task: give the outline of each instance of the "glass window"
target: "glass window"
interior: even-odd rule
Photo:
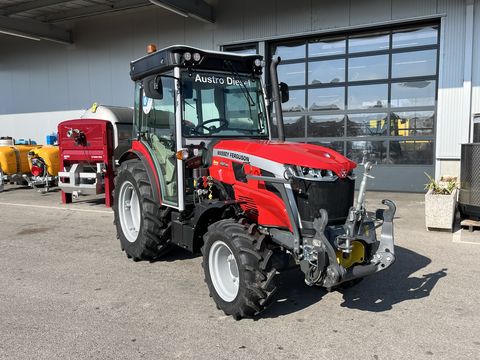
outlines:
[[[395,48],[411,47],[416,46],[432,45],[437,44],[438,30],[438,26],[429,26],[421,28],[400,30],[393,32],[392,41],[392,47]]]
[[[333,149],[343,155],[344,153],[344,142],[342,141],[335,141],[322,140],[318,141],[308,142],[311,144],[322,146]]]
[[[392,83],[391,88],[391,107],[406,107],[427,106],[431,106],[435,105],[435,86],[436,82],[432,80],[422,80],[420,81]]]
[[[288,138],[304,138],[305,136],[305,118],[302,116],[298,117],[284,117],[284,126],[285,136]]]
[[[318,84],[337,83],[345,81],[345,59],[338,59],[336,60],[328,60],[311,62],[309,63],[308,78],[308,84]]]
[[[351,81],[371,80],[384,79],[388,79],[388,61],[389,63],[388,55],[377,55],[379,56],[355,57],[349,59],[348,68],[348,80]]]
[[[392,136],[433,135],[434,117],[434,111],[414,111],[410,112],[392,112],[390,118],[391,125],[390,126],[390,132]]]
[[[309,110],[313,111],[324,110],[337,110],[344,109],[345,87],[333,87],[329,88],[309,89],[308,94]]]
[[[361,113],[359,114],[349,114],[347,117],[347,136],[378,136],[387,135],[388,117],[388,113],[374,113],[370,114],[366,113]]]
[[[307,126],[307,137],[335,137],[344,136],[344,115],[329,115],[309,116]]]
[[[387,141],[347,141],[347,149],[346,156],[353,161],[357,163],[361,163],[365,160],[368,161],[372,161],[375,163],[385,163],[387,159]]]
[[[305,109],[305,90],[290,90],[289,93],[289,101],[285,103],[282,104],[282,110],[285,112],[295,112],[304,111]]]
[[[305,63],[297,63],[293,64],[280,64],[278,67],[278,75],[279,81],[284,82],[290,86],[301,85],[305,85]]]
[[[311,41],[308,45],[308,57],[327,56],[345,54],[346,42],[345,38],[340,40],[315,40]]]
[[[306,56],[306,45],[303,41],[302,43],[297,43],[285,44],[279,45],[274,48],[274,54],[280,56],[282,60],[297,59],[304,59]]]
[[[377,84],[375,85],[370,85],[350,86],[348,89],[348,109],[368,109],[383,108],[387,107],[388,103],[388,84]]]
[[[374,51],[385,50],[389,49],[389,34],[373,34],[371,35],[366,35],[350,37],[349,40],[349,53],[353,53],[370,51]]]
[[[183,134],[187,137],[202,137],[219,136],[223,137],[236,136],[267,136],[266,120],[260,80],[250,75],[244,75],[214,72],[194,71],[183,71],[182,76],[182,86],[190,91],[184,90],[182,109],[183,113]]]
[[[434,75],[436,74],[437,52],[436,50],[427,50],[424,51],[396,53],[392,55],[392,77],[395,78],[402,77],[425,76]]]
[[[433,141],[427,140],[404,140],[400,141],[390,141],[390,159],[392,163],[397,164],[416,164],[429,165],[433,164]]]

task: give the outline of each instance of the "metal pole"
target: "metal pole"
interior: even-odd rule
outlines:
[[[280,56],[273,56],[270,67],[270,73],[272,88],[272,100],[274,103],[277,122],[278,134],[278,139],[283,142],[285,139],[283,118],[281,98],[280,90],[278,80],[277,67],[281,60]]]

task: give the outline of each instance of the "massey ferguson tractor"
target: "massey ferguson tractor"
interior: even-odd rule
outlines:
[[[357,200],[354,204],[355,163],[329,148],[302,143],[286,142],[284,138],[281,102],[288,101],[288,85],[278,83],[277,68],[280,58],[273,58],[270,69],[271,95],[267,96],[262,80],[263,63],[261,55],[242,55],[202,50],[185,46],[173,46],[151,53],[131,63],[131,78],[135,83],[134,138],[131,148],[119,158],[121,164],[115,179],[114,212],[117,235],[127,256],[135,261],[160,259],[174,244],[192,252],[202,251],[205,281],[218,308],[237,319],[254,316],[267,307],[276,289],[274,278],[279,271],[297,265],[304,274],[306,284],[334,289],[355,284],[363,277],[386,269],[395,262],[393,233],[394,203],[389,200],[382,200],[384,207],[373,214],[366,211],[364,201],[366,185],[372,165],[365,163]],[[278,128],[278,138],[272,136],[272,118],[273,108]],[[381,227],[380,240],[376,235],[377,227]]]

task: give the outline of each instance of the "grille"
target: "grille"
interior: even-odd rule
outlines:
[[[303,221],[312,221],[319,216],[320,209],[324,209],[328,212],[329,224],[338,223],[344,221],[348,214],[349,209],[353,205],[354,191],[354,187],[355,181],[350,179],[338,179],[333,182],[321,182],[307,181],[299,179],[295,179],[292,186],[295,196],[300,216]]]
[[[475,143],[473,144],[462,144],[461,151],[461,183],[459,195],[459,203],[462,205],[480,207],[480,143]]]
[[[238,196],[238,200],[240,203],[241,208],[248,214],[254,216],[254,217],[258,217],[258,209],[256,205],[254,200],[252,198],[244,196]]]

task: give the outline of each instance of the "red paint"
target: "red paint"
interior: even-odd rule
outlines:
[[[252,221],[265,226],[273,226],[292,229],[284,203],[280,196],[266,188],[265,182],[253,180],[242,181],[236,178],[233,168],[233,163],[242,166],[244,174],[261,175],[261,169],[241,161],[215,155],[212,159],[212,165],[209,170],[211,176],[220,181],[232,185],[235,192],[235,199],[239,201],[241,208]],[[215,149],[239,152],[247,155],[254,156],[277,162],[282,165],[288,164],[332,171],[341,178],[345,178],[348,173],[355,168],[356,164],[333,150],[319,146],[301,143],[255,140],[222,140],[215,145]]]
[[[215,149],[223,149],[241,152],[253,155],[283,164],[289,164],[318,169],[331,170],[341,178],[345,178],[348,172],[356,167],[355,163],[337,152],[328,148],[311,144],[262,140],[223,140],[215,145]]]
[[[114,145],[114,137],[113,126],[109,121],[94,119],[76,119],[61,122],[58,126],[58,139],[60,151],[61,170],[76,163],[83,163],[95,168],[97,163],[106,163],[106,171],[104,176],[105,202],[107,207],[111,207],[113,203],[112,190],[113,192],[114,170],[115,166],[113,157]],[[75,141],[75,136],[68,137],[67,132],[72,129],[76,129],[81,131],[85,136],[86,144],[80,144]],[[71,194],[67,194],[62,191],[62,203],[69,203],[73,200]]]
[[[158,199],[160,199],[160,204],[162,203],[161,198],[162,200],[162,196],[160,188],[160,184],[157,171],[156,170],[153,160],[148,150],[144,144],[137,140],[133,140],[132,143],[132,150],[137,151],[143,155],[147,161],[154,174],[155,178],[157,193],[158,195]]]

